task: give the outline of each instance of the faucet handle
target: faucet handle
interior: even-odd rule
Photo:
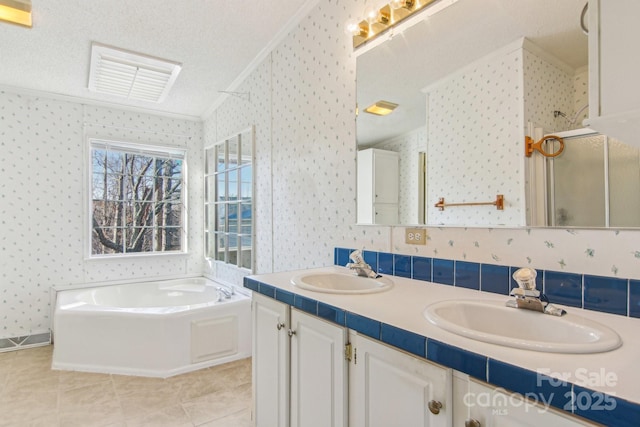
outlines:
[[[525,267],[526,268],[521,268],[515,271],[512,276],[517,283],[520,288],[526,290],[536,290],[536,280],[537,274],[536,270],[531,268]]]
[[[355,250],[349,254],[349,258],[356,264],[364,264],[364,260],[362,256],[362,252],[358,249]]]

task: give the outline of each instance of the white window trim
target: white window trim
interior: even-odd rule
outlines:
[[[204,145],[203,150],[204,163],[203,168],[203,219],[205,219],[203,230],[202,247],[205,258],[209,264],[218,264],[229,267],[234,267],[239,270],[250,274],[255,271],[256,259],[256,222],[255,218],[256,208],[256,173],[255,175],[256,159],[255,127],[253,125],[231,134],[212,143]],[[251,251],[252,249],[251,268],[242,267],[237,264],[229,263],[209,257],[207,249],[207,239],[213,231],[215,233],[215,222],[212,229],[206,221],[208,207],[205,181],[207,177],[206,164],[206,151],[217,145],[238,135],[248,133],[251,135],[251,149],[252,183],[251,187],[252,195],[251,207],[252,225],[251,234],[252,244]]]
[[[85,237],[84,261],[101,261],[158,257],[185,257],[189,255],[188,248],[188,170],[188,149],[160,144],[150,144],[108,139],[97,137],[86,137],[87,143],[85,147],[85,160],[83,194],[85,198],[85,211],[83,216],[84,222]],[[92,222],[93,214],[92,191],[92,148],[97,145],[133,153],[146,153],[173,158],[181,158],[183,162],[182,172],[183,188],[182,192],[183,206],[182,218],[183,226],[181,251],[159,252],[135,252],[119,254],[92,254],[92,247],[93,229]]]

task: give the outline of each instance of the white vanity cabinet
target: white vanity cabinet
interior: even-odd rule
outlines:
[[[292,308],[291,322],[293,332],[291,344],[291,427],[347,427],[348,404],[347,400],[348,362],[345,357],[346,329],[342,328],[318,318]]]
[[[252,300],[253,352],[252,365],[254,411],[253,415],[256,426],[289,427],[289,401],[290,392],[289,388],[290,362],[290,339],[288,335],[288,331],[291,324],[289,306],[270,298],[254,293]]]
[[[517,427],[550,426],[574,427],[583,426],[596,426],[596,425],[553,408],[545,406],[543,402],[538,402],[523,399],[521,395],[509,393],[505,390],[477,380],[467,378],[464,384],[464,393],[457,392],[454,404],[456,408],[456,416],[454,416],[454,426],[477,427]]]
[[[349,372],[349,425],[355,427],[424,426],[452,426],[452,370],[420,359],[375,341],[351,332],[350,337],[353,354]]]
[[[465,374],[425,360],[296,309],[273,299],[254,293],[252,302],[253,330],[253,362],[254,422],[257,427],[385,427],[393,426],[412,427],[442,427],[595,426],[585,420],[532,401],[524,401],[520,396],[472,378]]]
[[[399,209],[398,203],[399,183],[399,155],[395,152],[377,149],[366,149],[357,152],[357,224],[377,224],[392,225],[398,223]]]
[[[589,0],[589,118],[585,122],[593,129],[635,146],[640,146],[640,99],[636,95],[640,89],[640,57],[637,53],[637,42],[640,38],[640,28],[637,24],[637,19],[640,14],[640,3],[636,0]]]
[[[255,425],[259,427],[347,427],[347,361],[343,355],[347,335],[345,329],[300,311],[280,302],[254,293],[252,302],[253,330],[253,363],[254,417]]]

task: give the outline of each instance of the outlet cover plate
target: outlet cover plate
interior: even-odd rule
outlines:
[[[427,230],[420,228],[405,228],[405,243],[407,244],[422,245],[426,245],[427,241]]]

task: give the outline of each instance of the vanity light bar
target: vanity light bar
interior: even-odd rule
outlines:
[[[358,21],[357,19],[347,23],[347,32],[352,35],[353,43],[353,47],[355,48],[376,37],[403,20],[424,9],[437,0],[394,0],[379,9],[366,11],[364,19]]]
[[[419,12],[425,11],[427,17],[431,16],[435,14],[458,1],[459,0],[393,0],[378,9],[374,8],[366,8],[364,14],[364,18],[351,19],[346,23],[345,30],[348,34],[352,36],[353,43],[353,47],[357,48],[366,42],[375,38],[401,22],[413,16]]]

